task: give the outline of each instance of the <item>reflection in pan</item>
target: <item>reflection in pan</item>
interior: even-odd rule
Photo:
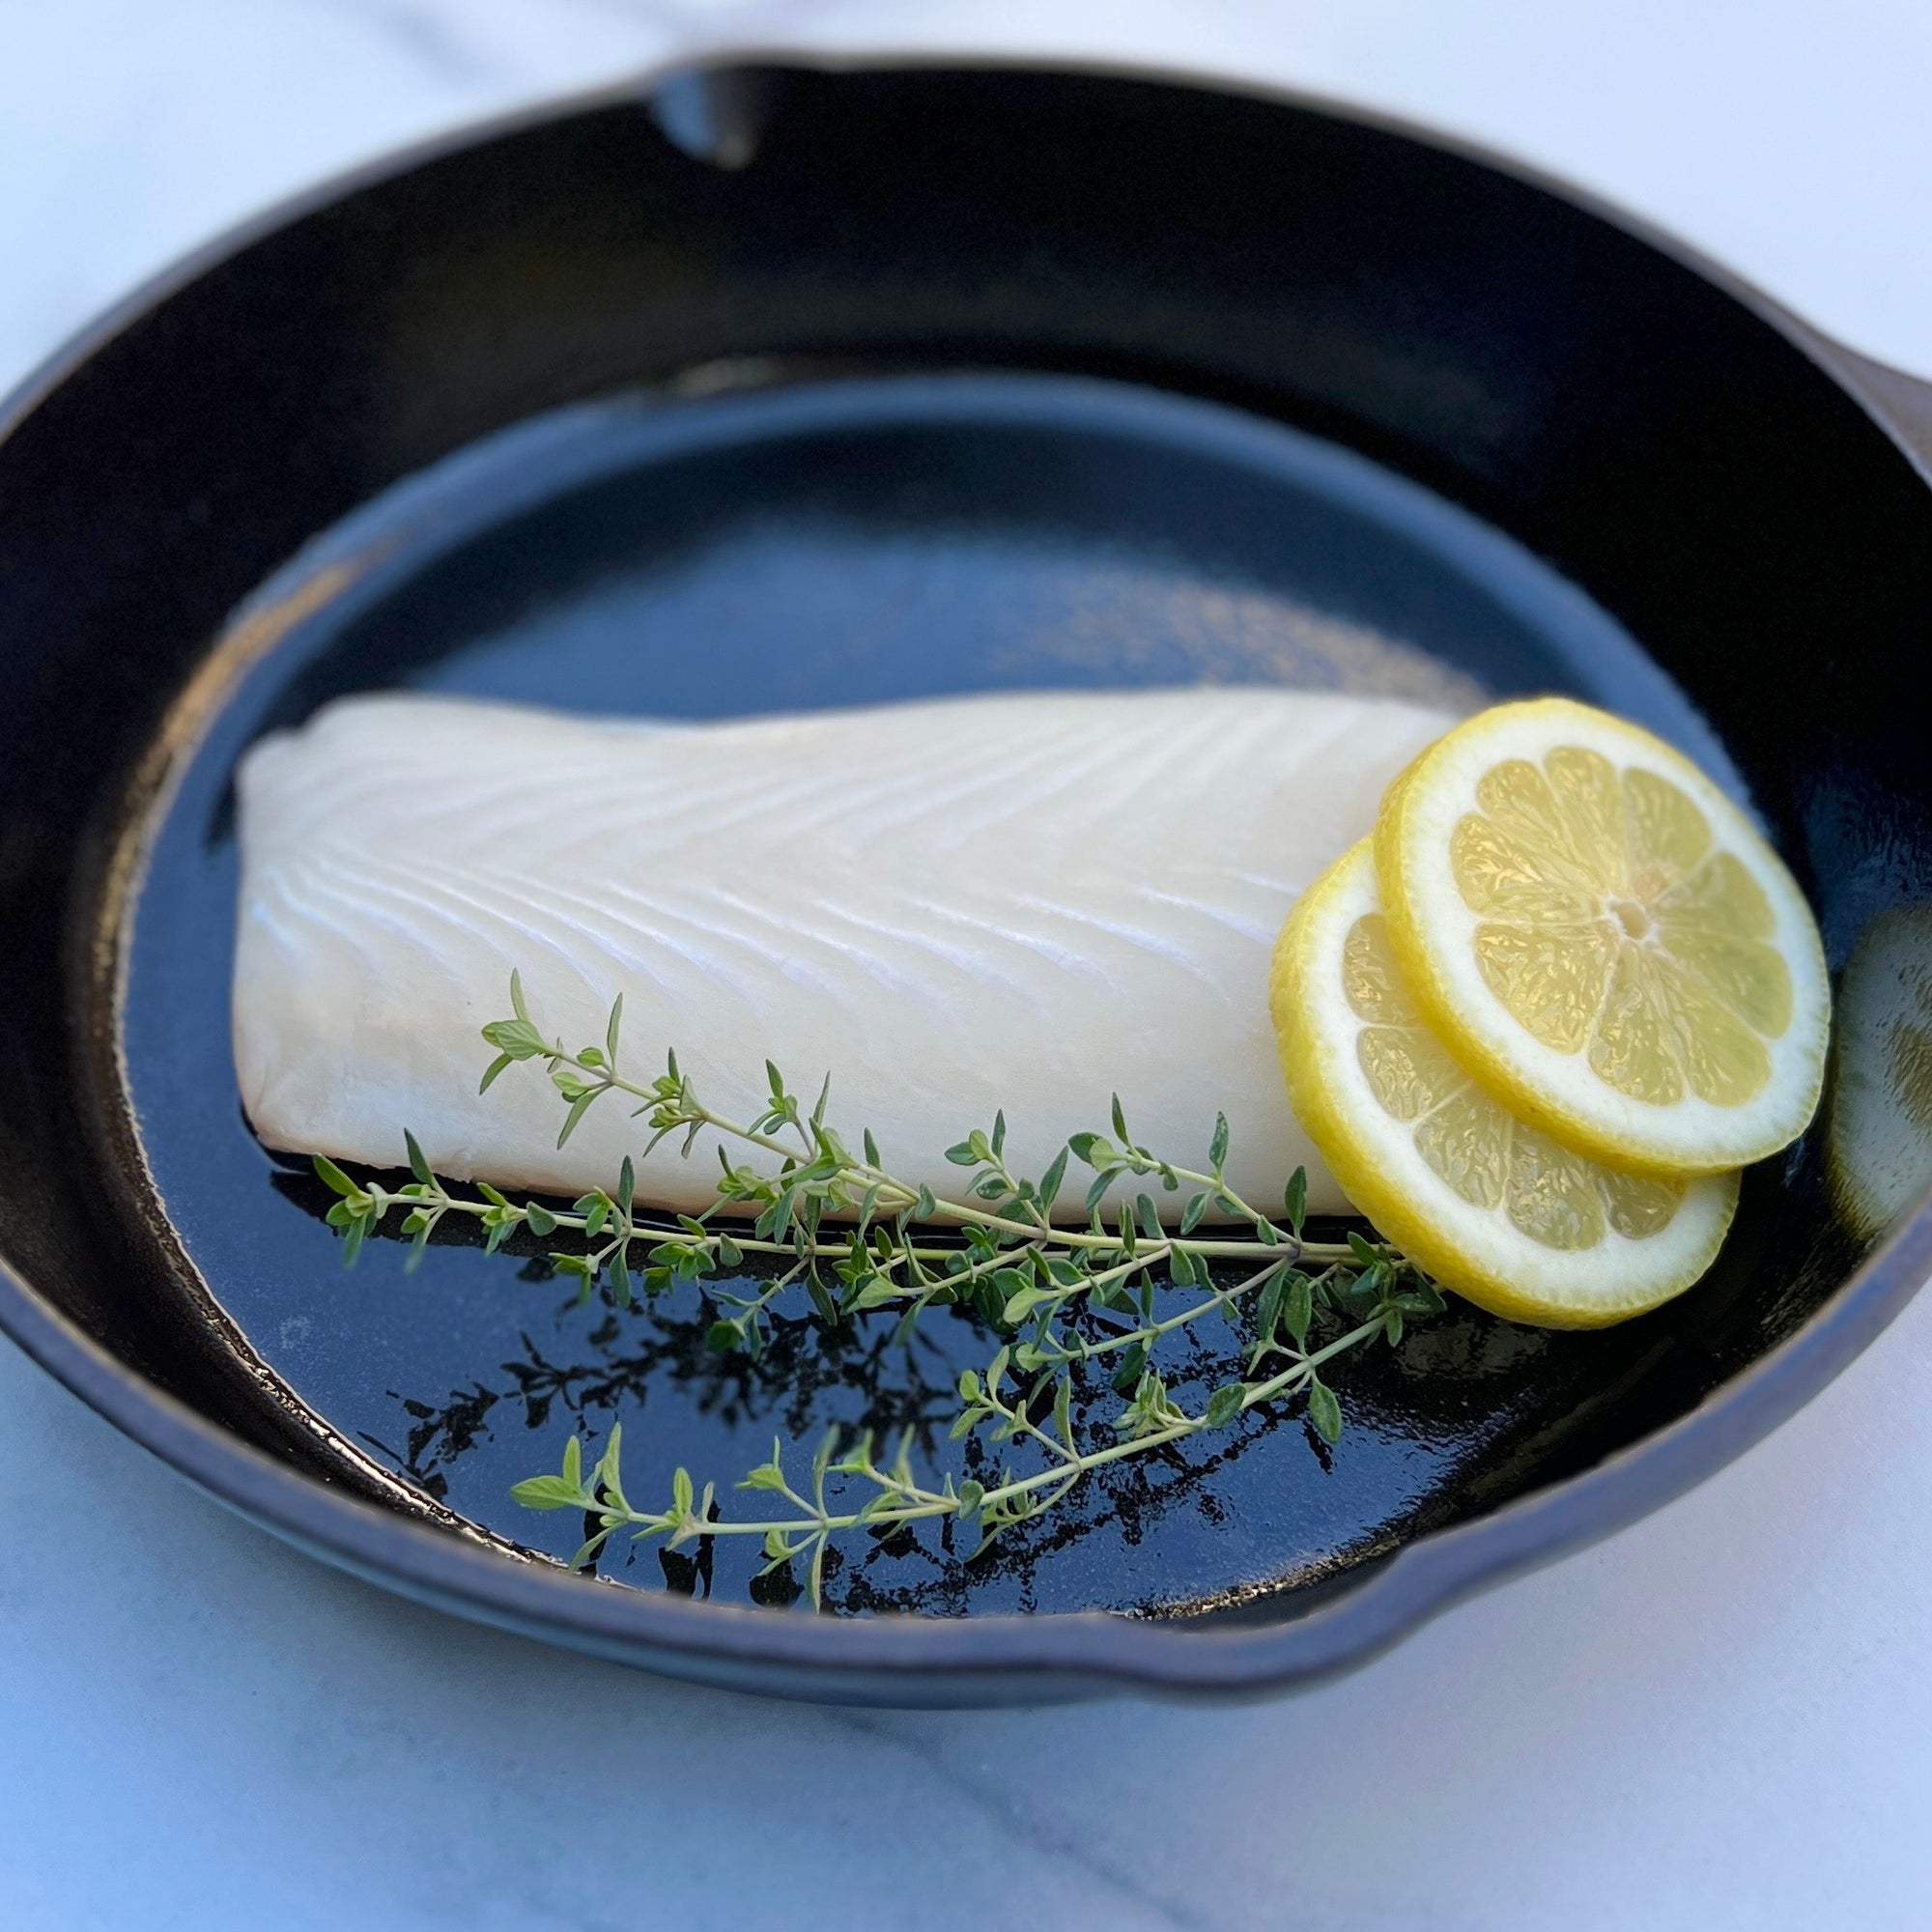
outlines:
[[[667,1402],[684,1415],[677,1450],[722,1481],[762,1457],[773,1438],[811,1444],[834,1423],[894,1444],[907,1431],[922,1472],[990,1482],[1002,1453],[980,1439],[948,1440],[959,1369],[983,1364],[997,1342],[964,1308],[896,1338],[896,1310],[857,1317],[831,1328],[804,1314],[776,1313],[759,1356],[709,1346],[722,1293],[751,1294],[770,1277],[753,1268],[621,1309],[603,1287],[589,1302],[560,1289],[538,1239],[520,1234],[490,1258],[473,1224],[446,1222],[432,1238],[438,1261],[528,1294],[520,1321],[497,1328],[440,1390],[405,1381],[369,1408],[358,1435],[373,1453],[427,1494],[519,1541],[567,1556],[583,1526],[514,1508],[505,1481],[554,1463],[558,1441],[575,1432],[594,1450],[617,1422],[644,1448]],[[1417,1504],[1451,1464],[1472,1475],[1540,1418],[1524,1395],[1526,1368],[1552,1347],[1602,1350],[1603,1337],[1568,1337],[1511,1326],[1457,1302],[1446,1316],[1409,1329],[1401,1346],[1350,1364],[1347,1450],[1339,1462],[1294,1406],[1256,1411],[1239,1429],[1178,1444],[1098,1472],[1065,1506],[1014,1531],[970,1566],[949,1524],[849,1544],[827,1560],[826,1604],[833,1610],[963,1614],[991,1599],[1022,1608],[1090,1591],[1117,1608],[1155,1615],[1179,1605],[1161,1592],[1162,1552],[1198,1535],[1263,1538],[1308,1494],[1389,1483],[1398,1468]],[[799,1587],[788,1571],[762,1577],[753,1546],[723,1538],[683,1552],[613,1543],[597,1567],[613,1580],[766,1603],[791,1602]],[[1160,1363],[1177,1396],[1195,1405],[1238,1372],[1245,1328],[1217,1320],[1179,1334]],[[1122,1406],[1099,1362],[1076,1371],[1073,1416],[1083,1432],[1100,1428]],[[274,1192],[318,1221],[334,1198],[303,1172],[278,1171]],[[1135,1598],[1094,1578],[1145,1547],[1146,1594]],[[399,1275],[403,1244],[390,1222],[356,1271]],[[1393,1539],[1395,1526],[1360,1521],[1356,1561]],[[627,1463],[634,1491],[664,1486],[668,1468]],[[1231,1602],[1254,1596],[1269,1580],[1260,1574],[1227,1592]],[[687,1450],[694,1426],[706,1447]],[[1237,1463],[1258,1465],[1231,1485]]]

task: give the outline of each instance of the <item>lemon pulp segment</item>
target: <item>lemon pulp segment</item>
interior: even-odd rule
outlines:
[[[1356,1037],[1356,1054],[1370,1090],[1391,1119],[1413,1125],[1413,1143],[1422,1160],[1470,1206],[1502,1212],[1522,1235],[1552,1249],[1579,1250],[1600,1245],[1607,1225],[1633,1239],[1645,1238],[1666,1225],[1684,1196],[1685,1181],[1664,1178],[1618,1174],[1571,1152],[1515,1117],[1472,1083],[1429,1032],[1400,980],[1381,912],[1357,916],[1345,937],[1343,978],[1348,1004],[1364,1025]]]

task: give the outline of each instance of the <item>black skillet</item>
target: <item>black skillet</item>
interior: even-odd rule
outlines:
[[[978,1566],[880,1545],[849,1555],[814,1617],[724,1551],[616,1553],[594,1582],[556,1568],[579,1527],[516,1510],[506,1486],[623,1416],[635,1471],[684,1461],[724,1476],[834,1419],[928,1424],[980,1339],[957,1322],[908,1365],[864,1328],[831,1343],[798,1329],[757,1373],[706,1352],[696,1292],[638,1313],[577,1308],[539,1264],[439,1245],[414,1278],[381,1242],[345,1275],[311,1181],[260,1151],[241,1121],[224,1037],[234,860],[227,781],[240,749],[340,691],[396,683],[692,717],[999,686],[1276,680],[1451,698],[1566,688],[1672,735],[1754,804],[1811,895],[1837,968],[1889,910],[1932,895],[1932,767],[1913,693],[1932,618],[1932,399],[1630,226],[1489,161],[1327,109],[1134,76],[987,68],[845,70],[778,64],[680,75],[451,141],[330,189],[165,278],[39,375],[0,418],[0,893],[6,940],[0,1019],[0,1322],[54,1375],[208,1491],[325,1559],[459,1612],[674,1674],[801,1696],[934,1703],[1280,1690],[1359,1662],[1457,1596],[1622,1525],[1717,1468],[1806,1400],[1872,1337],[1932,1266],[1932,1211],[1896,1217],[1921,1165],[1907,1016],[1867,1001],[1841,1037],[1838,1090],[1806,1143],[1752,1177],[1720,1266],[1679,1304],[1603,1337],[1543,1337],[1461,1312],[1349,1370],[1350,1431],[1331,1455],[1293,1418],[1092,1485],[1077,1509]]]

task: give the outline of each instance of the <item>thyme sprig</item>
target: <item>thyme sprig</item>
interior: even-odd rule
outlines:
[[[705,1128],[718,1133],[721,1175],[714,1201],[699,1216],[640,1214],[629,1155],[613,1190],[592,1189],[564,1211],[479,1183],[475,1198],[451,1190],[406,1133],[412,1180],[393,1191],[316,1156],[315,1171],[338,1197],[328,1211],[352,1264],[367,1236],[400,1209],[413,1265],[446,1215],[475,1218],[492,1251],[521,1228],[543,1239],[564,1230],[583,1244],[548,1255],[586,1301],[605,1278],[618,1303],[699,1280],[718,1312],[707,1338],[714,1349],[760,1353],[772,1304],[800,1284],[826,1324],[896,1306],[901,1340],[930,1308],[962,1303],[996,1332],[1001,1346],[984,1370],[961,1374],[952,1439],[973,1436],[1037,1465],[923,1486],[911,1470],[909,1437],[881,1467],[869,1435],[828,1434],[801,1489],[784,1474],[781,1446],[737,1487],[779,1495],[784,1511],[737,1520],[719,1516],[717,1492],[677,1469],[666,1507],[638,1509],[625,1496],[617,1425],[589,1473],[574,1435],[557,1472],[516,1485],[514,1498],[535,1510],[582,1509],[597,1524],[572,1562],[589,1564],[613,1535],[664,1536],[673,1549],[698,1536],[760,1536],[768,1571],[803,1558],[816,1606],[830,1540],[852,1532],[887,1536],[934,1520],[979,1527],[975,1557],[1003,1533],[1048,1511],[1095,1469],[1299,1403],[1318,1435],[1332,1445],[1344,1431],[1340,1402],[1321,1372],[1332,1360],[1378,1338],[1398,1346],[1407,1321],[1441,1310],[1441,1293],[1395,1249],[1353,1233],[1341,1244],[1305,1239],[1306,1178],[1298,1169],[1285,1186],[1280,1222],[1259,1211],[1228,1183],[1229,1123],[1217,1116],[1203,1167],[1181,1166],[1136,1141],[1116,1095],[1108,1133],[1074,1134],[1037,1178],[1012,1171],[1004,1113],[946,1151],[966,1181],[955,1200],[893,1175],[867,1129],[857,1151],[828,1122],[829,1079],[810,1112],[768,1061],[768,1094],[754,1118],[739,1122],[705,1104],[669,1052],[663,1074],[639,1083],[620,1067],[622,996],[612,1003],[602,1044],[572,1050],[539,1031],[514,974],[510,1016],[481,1030],[497,1052],[480,1084],[485,1092],[514,1064],[540,1062],[566,1109],[558,1146],[607,1094],[627,1094],[651,1129],[644,1156],[675,1134],[687,1158]],[[1153,1355],[1168,1339],[1217,1314],[1246,1337],[1242,1372],[1191,1410],[1176,1402]],[[1073,1422],[1074,1375],[1097,1367],[1124,1405],[1086,1440]],[[785,1263],[753,1295],[735,1294],[709,1278],[740,1268],[751,1256]],[[1080,1226],[1054,1221],[1073,1163],[1088,1171]],[[1149,1188],[1108,1201],[1136,1179],[1186,1197],[1169,1228]],[[1216,1282],[1214,1265],[1248,1263],[1239,1280]],[[1336,1322],[1344,1331],[1316,1345],[1314,1331]]]
[[[587,1566],[611,1537],[628,1529],[639,1540],[663,1535],[671,1550],[703,1536],[761,1537],[765,1575],[803,1556],[808,1562],[807,1589],[814,1609],[821,1606],[824,1559],[833,1536],[858,1530],[883,1538],[922,1521],[950,1518],[980,1528],[980,1540],[965,1560],[976,1560],[1001,1534],[1049,1511],[1093,1471],[1204,1431],[1229,1427],[1251,1409],[1305,1394],[1312,1426],[1332,1445],[1344,1429],[1338,1399],[1319,1372],[1332,1358],[1390,1332],[1405,1312],[1427,1312],[1431,1293],[1382,1298],[1369,1318],[1320,1349],[1264,1347],[1289,1355],[1288,1366],[1265,1378],[1223,1384],[1197,1413],[1177,1406],[1156,1370],[1143,1370],[1129,1402],[1112,1423],[1113,1441],[1082,1448],[1071,1422],[1069,1380],[1056,1380],[1049,1427],[1034,1419],[1039,1387],[1007,1389],[1012,1352],[1002,1347],[983,1377],[969,1369],[959,1377],[960,1414],[952,1431],[955,1438],[988,1424],[992,1442],[1029,1441],[1043,1452],[1043,1467],[1020,1475],[1004,1467],[993,1484],[946,1475],[937,1490],[922,1486],[912,1471],[908,1430],[885,1468],[874,1459],[875,1433],[864,1430],[839,1453],[847,1433],[836,1425],[821,1439],[804,1493],[784,1474],[782,1444],[774,1437],[772,1457],[735,1485],[739,1490],[775,1492],[792,1507],[788,1514],[728,1520],[718,1516],[714,1483],[697,1492],[686,1468],[675,1469],[665,1509],[633,1506],[623,1490],[620,1424],[613,1424],[600,1459],[586,1480],[579,1437],[566,1441],[560,1473],[528,1478],[512,1489],[515,1501],[537,1510],[576,1509],[595,1518],[598,1525],[571,1558],[572,1569]],[[860,1499],[852,1505],[827,1492],[835,1477],[856,1488]]]
[[[316,1174],[339,1196],[327,1219],[346,1236],[345,1259],[353,1264],[364,1239],[400,1208],[413,1266],[445,1215],[471,1217],[481,1224],[491,1252],[522,1227],[542,1239],[560,1230],[582,1236],[586,1248],[548,1255],[586,1299],[606,1275],[619,1303],[739,1266],[749,1255],[792,1257],[800,1264],[754,1298],[718,1297],[738,1312],[721,1322],[717,1345],[760,1349],[763,1311],[791,1281],[803,1279],[824,1321],[904,1303],[911,1321],[930,1305],[968,1300],[986,1321],[1009,1327],[1037,1311],[1043,1328],[1085,1296],[1121,1311],[1150,1299],[1156,1268],[1179,1286],[1207,1285],[1213,1261],[1346,1262],[1351,1248],[1304,1240],[1305,1177],[1297,1171],[1284,1191],[1285,1228],[1251,1207],[1225,1179],[1229,1124],[1217,1116],[1205,1170],[1177,1165],[1133,1139],[1118,1095],[1111,1106],[1112,1135],[1076,1133],[1037,1179],[1014,1175],[1007,1160],[1005,1114],[947,1151],[947,1160],[966,1170],[962,1200],[940,1197],[889,1173],[868,1129],[857,1154],[827,1120],[829,1078],[809,1115],[769,1060],[765,1106],[747,1123],[710,1108],[669,1052],[664,1072],[646,1084],[626,1078],[619,1065],[623,996],[612,1002],[602,1044],[570,1051],[535,1028],[519,976],[511,975],[512,1016],[481,1029],[497,1053],[480,1082],[483,1093],[514,1063],[541,1061],[566,1108],[557,1146],[565,1144],[592,1104],[613,1093],[636,1098],[652,1130],[643,1156],[678,1133],[687,1158],[704,1128],[720,1135],[718,1192],[701,1215],[652,1216],[637,1211],[635,1163],[626,1155],[614,1189],[594,1188],[561,1210],[478,1183],[475,1199],[454,1191],[435,1175],[412,1132],[403,1136],[412,1179],[397,1189],[353,1179],[326,1156],[315,1157]],[[1111,1229],[1102,1216],[1103,1198],[1126,1178],[1153,1179],[1168,1193],[1191,1186],[1175,1231],[1166,1230],[1150,1192],[1119,1204]],[[1071,1158],[1090,1170],[1084,1228],[1054,1223]],[[729,1142],[777,1157],[776,1173],[731,1160]],[[1247,1226],[1245,1235],[1197,1232],[1209,1210]],[[641,1266],[632,1264],[635,1244],[646,1244]]]

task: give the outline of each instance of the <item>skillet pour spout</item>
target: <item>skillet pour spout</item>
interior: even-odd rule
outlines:
[[[61,355],[0,412],[0,1325],[50,1372],[204,1489],[323,1559],[449,1610],[670,1674],[782,1695],[913,1705],[1038,1701],[1120,1691],[1225,1698],[1289,1690],[1360,1663],[1460,1597],[1615,1530],[1701,1480],[1797,1409],[1877,1334],[1932,1267],[1932,1153],[1912,1043],[1932,1029],[1917,960],[1932,886],[1932,762],[1914,705],[1932,606],[1932,388],[1850,354],[1663,238],[1495,159],[1335,107],[1147,74],[1014,66],[831,65],[776,56],[672,74],[457,135],[317,191],[164,275]],[[1325,1463],[1287,1427],[1223,1466],[1108,1497],[1080,1541],[966,1583],[886,1580],[832,1617],[729,1601],[647,1552],[605,1580],[569,1576],[502,1514],[497,1455],[544,1465],[567,1418],[602,1427],[594,1383],[675,1433],[793,1393],[619,1370],[678,1353],[619,1322],[566,1361],[546,1338],[553,1292],[438,1249],[423,1286],[337,1269],[325,1233],[241,1125],[223,1033],[234,858],[228,775],[250,738],[347,690],[390,684],[542,696],[571,671],[632,707],[686,715],[1031,683],[1454,679],[1458,690],[1575,689],[1690,742],[1754,808],[1813,902],[1843,993],[1826,1110],[1804,1142],[1749,1177],[1734,1237],[1705,1285],[1605,1343],[1526,1344],[1479,1325],[1374,1372],[1360,1442]],[[241,1224],[212,1211],[194,1177],[243,1172],[263,1204]]]

